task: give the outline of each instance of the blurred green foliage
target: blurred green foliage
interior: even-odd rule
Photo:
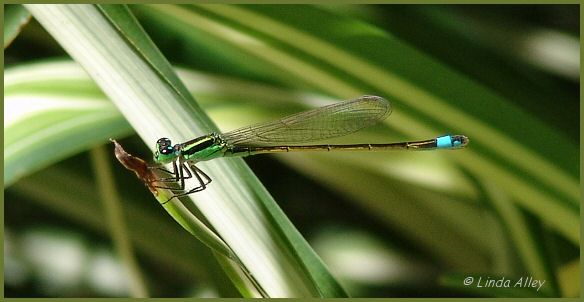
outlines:
[[[571,184],[579,182],[579,72],[579,7],[575,5],[454,5],[280,6],[270,5],[219,7],[197,6],[137,6],[130,7],[165,56],[173,63],[194,72],[221,77],[215,89],[200,89],[197,78],[185,81],[196,98],[221,128],[227,129],[301,110],[307,104],[291,101],[292,96],[323,95],[341,99],[343,93],[313,80],[313,74],[287,73],[287,65],[301,65],[295,62],[275,62],[261,49],[274,49],[350,85],[362,91],[391,97],[395,114],[387,122],[394,132],[376,128],[355,140],[374,139],[391,132],[392,139],[408,139],[429,129],[464,132],[472,138],[467,154],[397,154],[386,160],[383,155],[329,155],[252,157],[246,160],[283,209],[353,296],[372,297],[579,296],[579,224],[579,193]],[[72,147],[61,161],[44,163],[23,172],[28,175],[5,189],[5,297],[78,296],[127,296],[127,288],[100,287],[94,263],[106,249],[107,259],[114,259],[103,219],[87,153]],[[115,169],[115,180],[129,202],[124,205],[131,241],[135,246],[152,295],[165,297],[217,295],[230,297],[239,295],[205,247],[191,238],[156,205],[145,188],[123,169]],[[254,20],[236,20],[237,8],[249,14],[313,36],[339,50],[367,60],[396,77],[431,92],[430,96],[463,113],[459,123],[446,112],[428,113],[415,98],[418,90],[386,91],[370,80],[323,58],[286,36],[273,36],[280,28],[254,28]],[[67,56],[33,19],[5,51],[5,69]],[[547,280],[541,293],[524,289],[496,291],[461,284],[465,276],[505,276],[514,280],[525,275]],[[70,246],[83,269],[63,271],[63,266],[47,267],[52,246]],[[504,142],[489,140],[484,129],[495,132],[550,164],[553,170],[520,154],[505,154]],[[133,135],[122,141],[130,152],[149,159],[148,149]],[[128,128],[121,117],[116,117],[110,135],[123,135]],[[75,276],[77,281],[47,282],[51,268],[55,274]],[[32,240],[46,243],[44,259],[30,251],[39,248]],[[217,23],[208,29],[187,23],[191,19]],[[16,136],[5,129],[5,137]],[[93,87],[83,91],[96,94]]]

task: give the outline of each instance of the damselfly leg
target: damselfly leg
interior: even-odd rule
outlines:
[[[161,186],[153,186],[156,188],[167,189],[174,192],[179,191],[183,191],[185,188],[185,179],[190,179],[194,175],[199,183],[199,185],[189,190],[189,191],[173,195],[170,199],[163,203],[164,204],[170,201],[172,198],[185,196],[193,193],[203,191],[212,180],[207,174],[193,164],[188,165],[181,161],[178,165],[175,160],[173,163],[173,171],[171,171],[159,166],[150,167],[151,169],[155,169],[172,175],[172,177],[165,177],[159,178],[152,182],[160,182],[164,183],[179,182],[179,187]]]

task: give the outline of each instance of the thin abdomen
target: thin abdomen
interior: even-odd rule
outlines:
[[[228,149],[225,156],[247,156],[251,155],[272,153],[293,152],[326,151],[384,151],[396,149],[409,149],[428,150],[437,148],[435,140],[432,140],[416,142],[408,142],[384,144],[359,144],[337,145],[326,144],[320,145],[292,146],[239,146]]]
[[[301,146],[295,145],[267,146],[231,146],[226,149],[224,156],[245,156],[270,153],[293,152],[322,151],[377,151],[400,150],[422,150],[445,149],[460,149],[465,147],[469,141],[467,137],[463,135],[446,135],[432,139],[420,141],[392,143],[384,144],[358,144],[336,145],[329,144],[315,145],[305,145]]]

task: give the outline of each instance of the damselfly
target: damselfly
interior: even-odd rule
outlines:
[[[172,163],[173,170],[160,169],[172,175],[172,177],[158,179],[157,182],[179,182],[179,187],[162,187],[179,193],[174,195],[171,199],[201,191],[211,182],[211,178],[196,166],[196,162],[205,161],[220,157],[238,157],[269,153],[308,151],[382,151],[399,149],[405,150],[459,149],[466,146],[469,141],[465,135],[446,135],[427,140],[379,144],[348,144],[344,145],[326,144],[311,145],[306,143],[346,135],[373,125],[387,117],[392,111],[390,103],[386,99],[376,96],[363,96],[356,99],[337,103],[295,114],[273,121],[245,127],[226,133],[211,133],[186,142],[173,145],[168,137],[157,140],[154,161],[159,164]],[[185,180],[195,176],[200,185],[185,192]]]

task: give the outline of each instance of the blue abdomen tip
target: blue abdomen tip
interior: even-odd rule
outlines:
[[[450,135],[446,135],[446,136],[437,137],[436,140],[437,149],[438,148],[442,148],[440,149],[448,148],[453,148],[452,139]]]
[[[469,140],[466,136],[462,135],[444,135],[446,136],[437,137],[436,140],[436,148],[441,149],[458,149],[463,148],[468,144]]]

